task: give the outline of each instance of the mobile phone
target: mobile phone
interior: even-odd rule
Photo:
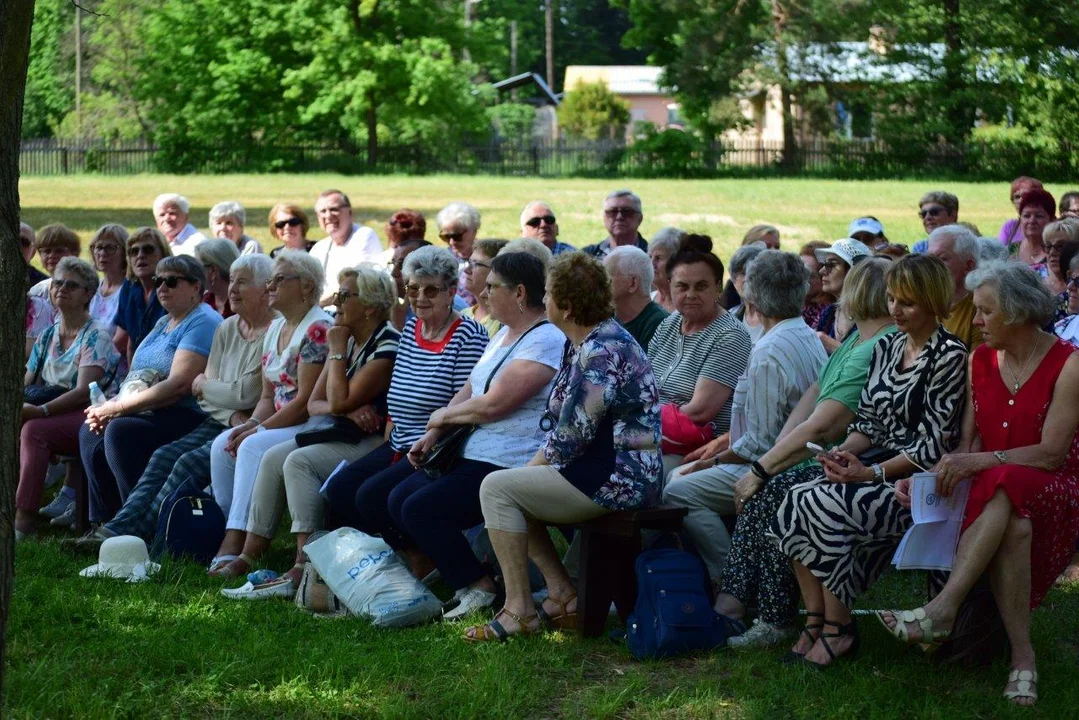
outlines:
[[[812,451],[817,454],[822,454],[825,452],[823,447],[815,443],[811,442],[807,442],[805,445],[806,448]]]

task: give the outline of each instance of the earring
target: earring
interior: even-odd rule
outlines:
[[[519,312],[520,314],[524,314],[525,310],[522,303],[518,300],[518,306]]]

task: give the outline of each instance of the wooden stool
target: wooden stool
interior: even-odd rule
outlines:
[[[583,637],[598,637],[603,632],[611,603],[614,602],[623,623],[634,608],[637,591],[635,560],[642,550],[641,530],[678,532],[689,509],[678,506],[661,506],[655,508],[611,513],[576,525],[580,534],[580,563],[578,597],[578,634]]]

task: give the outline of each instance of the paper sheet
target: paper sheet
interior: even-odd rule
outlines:
[[[936,475],[932,473],[916,473],[912,478],[911,490],[913,525],[904,536],[891,562],[900,569],[952,570],[965,508],[970,488],[970,480],[964,480],[956,485],[951,496],[946,498],[936,495]]]

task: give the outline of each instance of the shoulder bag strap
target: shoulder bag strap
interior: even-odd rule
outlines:
[[[35,374],[31,384],[35,386],[39,382],[47,356],[50,343],[55,332],[56,325],[52,324],[44,331],[42,351],[39,357],[37,365],[35,369]]]
[[[543,325],[548,324],[548,320],[544,319],[536,323],[523,332],[519,338],[512,344],[507,352],[498,362],[492,370],[485,383],[484,389],[484,393],[487,393],[496,374],[506,360],[510,358],[517,345],[533,330]]]

